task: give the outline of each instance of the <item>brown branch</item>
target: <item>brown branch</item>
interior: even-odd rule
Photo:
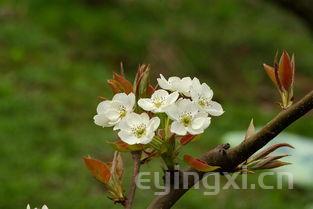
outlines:
[[[205,161],[210,165],[215,165],[221,167],[220,171],[225,172],[231,172],[241,163],[248,159],[252,155],[263,147],[276,136],[291,124],[304,115],[310,111],[313,107],[313,90],[305,96],[305,97],[295,104],[287,109],[282,111],[273,119],[268,123],[258,132],[247,139],[237,146],[230,149],[228,144],[224,145],[220,145],[209,151],[200,158]],[[188,189],[174,189],[171,185],[168,194],[164,195],[157,196],[151,203],[148,209],[168,209],[172,207],[179,199],[181,197],[196,183],[193,178],[188,178]],[[191,168],[186,171],[191,172],[197,172],[199,175],[199,180],[203,177],[205,173],[199,172]],[[182,176],[186,172],[181,172]]]
[[[140,165],[141,151],[134,151],[136,152],[132,152],[132,158],[134,162],[133,175],[131,181],[131,183],[129,191],[126,202],[125,207],[125,209],[130,209],[132,208],[132,204],[134,199],[136,188],[136,179],[140,169]]]

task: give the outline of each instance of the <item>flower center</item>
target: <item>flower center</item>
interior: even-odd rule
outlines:
[[[120,118],[122,118],[126,116],[127,110],[126,112],[126,107],[121,105],[119,108],[119,114]]]
[[[198,101],[199,106],[203,108],[207,106],[208,106],[208,99],[206,98],[201,97]]]
[[[180,118],[180,122],[186,127],[187,127],[191,124],[192,120],[192,118],[191,113],[187,113],[183,114]]]
[[[165,99],[164,97],[157,97],[153,99],[153,104],[154,104],[156,108],[160,108],[163,104]]]
[[[141,124],[136,127],[132,129],[134,135],[138,138],[140,138],[146,134],[146,125],[142,124]]]

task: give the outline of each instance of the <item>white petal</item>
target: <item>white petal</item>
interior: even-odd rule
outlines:
[[[144,112],[140,114],[140,122],[141,122],[147,125],[149,124],[150,117],[149,116],[147,113]]]
[[[42,209],[48,209],[48,208],[45,204],[44,206],[43,204]]]
[[[199,89],[200,89],[201,85],[201,84],[198,78],[194,77],[192,81],[192,85],[195,89],[195,87]]]
[[[122,141],[130,145],[137,144],[138,142],[138,138],[134,136],[134,135],[129,132],[125,131],[121,130],[123,131],[118,132],[118,135]]]
[[[179,97],[179,93],[178,92],[174,92],[170,94],[169,94],[166,100],[166,104],[169,105],[173,104],[178,98]]]
[[[151,97],[152,99],[157,98],[163,97],[166,98],[168,97],[169,93],[163,89],[158,89],[160,90],[156,90]]]
[[[119,93],[114,95],[112,101],[113,103],[117,103],[119,105],[117,106],[122,105],[125,107],[126,107],[127,111],[133,110],[132,109],[135,103],[135,95],[132,93],[131,92],[128,96],[126,93]]]
[[[209,118],[206,118],[206,120],[202,128],[204,129],[208,128],[211,122],[211,117],[207,117]]]
[[[176,87],[178,91],[184,94],[184,95],[189,97],[190,95],[190,88],[192,84],[192,81],[190,77],[186,77],[182,78],[176,85],[178,86]]]
[[[97,107],[97,113],[105,113],[110,107],[111,109],[111,101],[103,101],[99,103]]]
[[[125,120],[130,127],[136,126],[137,124],[141,123],[142,118],[141,118],[139,114],[135,113],[129,113],[131,114],[127,114],[127,117],[126,115]]]
[[[197,102],[198,101],[200,96],[198,92],[199,91],[197,91],[192,88],[191,88],[190,92],[190,96],[192,100],[193,101]]]
[[[193,129],[201,129],[203,126],[206,120],[206,118],[204,117],[200,117],[196,118],[192,121],[191,126]]]
[[[147,98],[142,98],[144,99],[139,99],[138,101],[138,105],[143,109],[147,111],[151,111],[155,109],[154,105],[151,99]]]
[[[131,131],[131,127],[128,125],[127,120],[124,119],[127,117],[123,117],[125,118],[120,119],[114,123],[110,122],[114,125],[113,129],[114,131],[118,130],[122,130],[122,129],[126,131]]]
[[[130,127],[127,121],[127,117],[125,117],[117,124],[116,125],[114,128],[114,130],[118,130],[118,129],[126,131],[131,131],[131,127],[132,129],[131,125]]]
[[[109,123],[110,120],[103,114],[97,114],[99,115],[95,115],[93,119],[94,119],[94,123],[97,125],[104,127],[109,127],[113,126]]]
[[[224,112],[222,106],[218,103],[214,101],[210,101],[209,104],[209,105],[206,109],[206,110],[210,115],[215,116],[219,116],[223,114]]]
[[[171,132],[176,134],[179,135],[186,135],[187,132],[185,127],[180,123],[176,121],[174,121],[173,123],[172,121],[171,128]]]
[[[155,134],[153,133],[147,136],[143,136],[145,137],[140,138],[140,144],[147,144],[151,142],[152,141]]]
[[[205,129],[209,126],[210,122],[210,118],[208,117],[199,117],[197,118],[192,121],[191,128],[194,129]]]
[[[193,116],[197,114],[199,112],[199,108],[198,108],[197,104],[196,104],[188,99],[185,100],[187,100],[185,104],[184,103],[184,108],[183,108],[186,112],[190,112]]]
[[[129,103],[125,104],[128,111],[132,110],[134,107],[136,101],[135,94],[134,93],[130,93],[128,96],[128,102]]]
[[[26,209],[31,209],[29,204],[28,203]]]
[[[189,90],[189,89],[192,84],[192,79],[189,77],[185,77],[181,79],[181,84],[185,84],[183,85],[182,85],[184,89]]]
[[[193,135],[198,135],[203,133],[204,131],[204,129],[193,129],[192,127],[188,127],[187,129],[188,133],[192,134]]]
[[[206,117],[204,118],[209,117],[207,112],[203,111],[199,111],[195,116],[195,118],[202,117]]]
[[[117,121],[120,117],[120,113],[116,110],[113,109],[109,110],[104,114],[102,115],[105,115],[109,120],[115,122],[113,121]]]
[[[211,100],[213,96],[213,92],[211,88],[205,83],[202,84],[201,95],[203,96],[209,100]]]
[[[150,121],[148,126],[148,130],[149,134],[151,132],[153,132],[159,127],[160,123],[160,119],[157,117],[153,117]]]
[[[176,102],[176,103],[179,110],[179,111],[183,112],[182,111],[186,110],[189,105],[190,105],[191,101],[192,100],[186,99],[181,99]]]
[[[181,81],[182,80],[178,77],[170,77],[168,80],[168,82],[170,86],[170,90],[172,91],[176,91],[178,90],[177,86],[178,87]]]
[[[175,84],[173,83],[177,82],[182,80],[178,77],[174,76],[173,77],[169,77],[168,82],[171,84]]]
[[[166,108],[166,114],[173,120],[178,120],[179,116],[178,106],[175,104],[173,104],[169,106]]]
[[[125,100],[127,98],[127,94],[125,93],[118,93],[114,95],[112,99],[112,101],[118,101],[119,102]]]
[[[168,90],[172,89],[171,88],[170,84],[169,84],[162,74],[160,74],[160,78],[157,78],[158,85],[162,88]]]

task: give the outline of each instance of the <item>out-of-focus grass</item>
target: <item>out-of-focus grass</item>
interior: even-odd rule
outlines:
[[[92,119],[98,101],[97,96],[111,96],[104,82],[111,77],[112,70],[116,70],[121,60],[125,62],[126,72],[130,77],[138,64],[144,62],[150,62],[155,75],[162,71],[171,74],[197,75],[210,84],[215,91],[215,98],[223,104],[226,111],[223,117],[214,118],[211,126],[201,140],[195,142],[182,150],[196,156],[218,143],[221,136],[227,131],[245,129],[252,116],[258,126],[265,124],[279,109],[272,103],[278,98],[270,83],[261,70],[261,63],[265,61],[270,63],[276,49],[286,48],[296,53],[298,78],[296,96],[300,97],[308,89],[312,87],[312,70],[313,64],[310,57],[313,50],[312,41],[308,33],[299,22],[287,14],[261,2],[250,3],[246,1],[215,1],[211,3],[188,1],[104,1],[100,4],[90,3],[95,1],[48,1],[33,0],[17,3],[2,0],[0,10],[0,141],[0,208],[24,208],[28,202],[38,206],[45,203],[51,208],[65,209],[72,208],[119,208],[106,199],[101,188],[91,177],[81,161],[81,157],[88,154],[104,160],[110,160],[113,151],[106,141],[116,139],[110,129],[103,129],[94,125]],[[206,197],[199,191],[191,191],[177,204],[176,208],[207,208],[208,203],[211,208],[289,208],[300,207],[313,201],[309,191],[236,191],[223,191],[219,196]],[[313,120],[307,116],[287,130],[312,137]],[[144,208],[152,197],[152,192],[139,191],[136,200],[136,208]],[[145,166],[143,170],[159,170],[158,161]],[[127,158],[126,165],[129,170],[132,163]]]

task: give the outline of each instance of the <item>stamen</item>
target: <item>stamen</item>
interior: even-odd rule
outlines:
[[[153,100],[154,105],[158,108],[162,106],[165,100],[165,97],[155,97]]]
[[[126,107],[122,105],[121,104],[119,108],[119,112],[120,118],[121,118],[125,117],[127,112],[126,109]]]
[[[133,128],[132,129],[133,134],[138,138],[140,138],[146,134],[146,126],[145,124],[141,124]]]
[[[201,97],[198,101],[198,103],[203,109],[204,107],[209,105],[209,102],[207,98]]]
[[[191,112],[189,112],[182,114],[180,117],[180,122],[186,127],[188,127],[191,123],[192,119],[192,115]]]

